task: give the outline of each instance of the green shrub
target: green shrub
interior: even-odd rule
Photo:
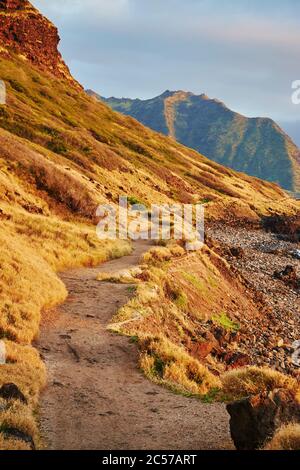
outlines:
[[[219,315],[213,315],[212,320],[219,326],[223,328],[228,331],[236,332],[239,331],[240,327],[239,323],[235,322],[234,322],[229,318],[225,312],[223,312]]]

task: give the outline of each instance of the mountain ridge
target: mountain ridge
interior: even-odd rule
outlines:
[[[184,91],[166,91],[162,94],[152,99],[145,100],[122,98],[105,98],[90,90],[86,90],[89,94],[98,98],[115,110],[131,116],[152,129],[175,138],[179,142],[198,151],[216,162],[247,174],[278,183],[285,189],[296,192],[300,191],[300,150],[292,140],[280,127],[276,122],[269,118],[263,117],[248,118],[229,109],[222,101],[209,98],[206,94],[197,95]]]

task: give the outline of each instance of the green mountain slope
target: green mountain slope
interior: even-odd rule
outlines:
[[[280,184],[283,188],[293,191],[300,191],[300,153],[297,147],[275,122],[267,118],[248,118],[230,110],[220,101],[208,98],[205,94],[198,96],[183,91],[173,92],[167,91],[160,96],[149,100],[137,100],[111,98],[105,99],[88,90],[89,94],[95,95],[115,110],[133,117],[154,130],[173,137],[179,142],[200,152],[216,162],[247,174]]]

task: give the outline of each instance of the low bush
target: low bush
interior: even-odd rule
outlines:
[[[264,450],[279,451],[300,451],[300,424],[291,423],[287,425],[280,428],[276,433],[271,441],[267,445]]]
[[[218,378],[212,374],[209,370],[196,359],[192,357],[182,348],[171,342],[163,336],[149,337],[141,338],[141,347],[142,351],[140,359],[140,365],[142,369],[149,378],[170,388],[182,393],[202,396],[206,395],[213,389],[219,388],[221,384]]]
[[[250,396],[268,392],[282,388],[296,393],[298,386],[297,381],[291,377],[269,368],[265,367],[258,367],[252,366],[244,368],[232,370],[222,375],[221,378],[224,392],[229,399],[235,400]]]

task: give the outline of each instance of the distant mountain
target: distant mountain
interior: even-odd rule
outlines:
[[[115,110],[133,117],[145,125],[161,133],[168,135],[183,144],[198,151],[216,162],[247,174],[280,184],[283,188],[293,191],[300,191],[300,153],[299,149],[283,130],[273,121],[267,118],[248,118],[232,111],[221,102],[215,99],[211,99],[204,94],[198,96],[191,93],[180,91],[173,92],[167,91],[157,97],[148,100],[130,99],[104,98],[89,90],[88,94],[96,96]]]

